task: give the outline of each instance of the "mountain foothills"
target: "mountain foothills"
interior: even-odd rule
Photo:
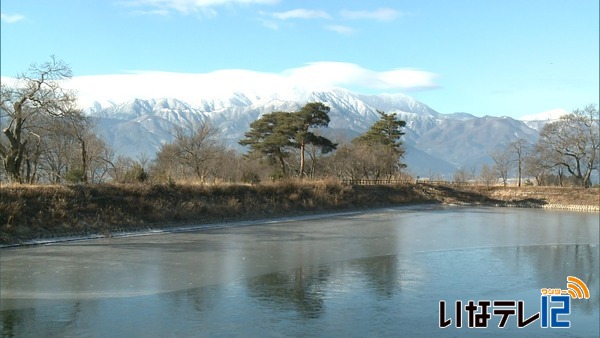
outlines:
[[[251,123],[266,114],[276,111],[295,112],[308,102],[320,102],[330,108],[328,128],[320,128],[319,132],[338,143],[348,142],[366,131],[380,116],[377,111],[396,114],[398,119],[406,121],[402,141],[406,150],[405,157],[408,172],[417,176],[436,176],[449,178],[458,169],[479,171],[481,165],[493,163],[489,154],[518,139],[523,139],[534,145],[538,137],[540,127],[547,121],[521,121],[506,117],[477,117],[465,113],[441,114],[421,102],[402,94],[362,95],[341,88],[323,91],[298,91],[292,95],[275,93],[261,97],[251,94],[236,92],[227,97],[198,99],[193,104],[172,98],[164,99],[136,99],[126,102],[96,102],[84,111],[96,120],[95,130],[119,154],[135,158],[143,155],[152,158],[161,145],[173,141],[173,130],[177,127],[196,127],[204,123],[209,123],[216,128],[227,145],[242,152],[248,150],[237,144],[248,130]]]

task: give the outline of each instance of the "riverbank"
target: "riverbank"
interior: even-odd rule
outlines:
[[[600,212],[600,188],[596,187],[587,189],[575,187],[490,187],[470,187],[469,189],[477,193],[485,194],[489,199],[500,201],[500,206],[515,207],[529,207],[551,209],[592,212]]]
[[[442,186],[437,189],[446,192],[438,195],[438,199],[443,203],[473,204],[475,205],[480,204],[504,207],[521,207],[551,209],[592,212],[600,212],[600,187],[586,189],[578,187],[539,187],[535,186],[521,187],[517,187],[513,186],[509,187],[495,186],[490,187],[482,186],[469,186],[447,187]],[[469,196],[480,196],[484,200],[468,202]]]
[[[62,186],[5,186],[0,188],[0,244],[17,244],[34,239],[65,238],[80,236],[109,236],[114,233],[121,233],[178,227],[186,223],[199,225],[226,222],[263,219],[328,212],[337,212],[397,205],[433,203],[530,207],[562,207],[588,211],[599,211],[600,191],[597,187],[592,189],[545,187],[505,188],[501,187],[457,187],[421,184],[390,186],[348,186],[335,181],[304,182],[298,181],[281,182],[255,185],[220,185],[212,186],[185,184],[157,185],[144,184],[132,185],[114,184]]]

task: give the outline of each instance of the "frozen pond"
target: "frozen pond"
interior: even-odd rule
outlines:
[[[525,209],[416,206],[301,220],[275,222],[194,232],[96,240],[0,250],[0,331],[2,336],[68,336],[133,337],[248,336],[252,337],[311,336],[341,337],[486,335],[503,333],[512,335],[599,336],[599,214]],[[502,316],[491,315],[486,328],[468,328],[469,315],[464,309],[468,301],[523,301],[525,320],[540,311],[541,288],[567,288],[567,276],[576,276],[586,283],[591,295],[590,299],[570,299],[570,315],[559,315],[558,320],[570,322],[570,328],[541,328],[541,318],[522,329],[517,328],[517,315],[510,316],[504,328],[497,328]],[[456,328],[455,301],[462,301],[462,328]],[[440,319],[452,319],[450,327],[440,328]],[[445,315],[440,316],[440,299],[446,302]],[[561,305],[551,302],[549,308]]]

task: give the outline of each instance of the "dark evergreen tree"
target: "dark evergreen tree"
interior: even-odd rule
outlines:
[[[243,146],[250,146],[250,153],[258,153],[267,158],[271,164],[275,165],[277,162],[280,166],[281,172],[285,177],[286,173],[285,158],[289,157],[289,152],[286,148],[292,146],[292,142],[290,138],[290,132],[287,126],[292,125],[289,113],[285,112],[273,112],[264,115],[250,124],[250,130],[244,134],[246,138],[239,141],[238,143]]]
[[[328,139],[322,136],[314,134],[313,132],[309,131],[310,128],[323,127],[327,127],[330,120],[328,115],[330,108],[319,102],[306,104],[299,112],[293,113],[293,116],[296,121],[296,125],[294,129],[295,137],[295,142],[294,146],[300,149],[300,177],[304,177],[305,173],[305,152],[307,144],[311,144],[321,148],[321,153],[327,153],[333,151],[336,147],[336,145]]]
[[[323,153],[328,153],[335,149],[336,145],[328,139],[311,131],[312,128],[327,127],[330,120],[328,114],[330,108],[320,103],[307,103],[300,111],[291,113],[287,112],[275,112],[266,114],[250,124],[250,130],[245,133],[245,138],[239,141],[239,145],[250,146],[250,153],[258,153],[267,158],[271,164],[279,164],[283,176],[287,175],[285,159],[290,155],[291,148],[296,148],[300,150],[300,177],[304,177],[305,155],[306,145],[311,144],[320,147]]]
[[[404,155],[405,151],[402,145],[401,136],[405,134],[401,129],[406,126],[406,122],[402,120],[398,120],[396,113],[388,114],[382,111],[377,111],[380,115],[380,119],[373,124],[369,130],[352,141],[355,147],[357,152],[364,151],[365,148],[370,150],[370,152],[379,154],[375,163],[368,164],[371,169],[365,169],[365,177],[373,176],[377,178],[384,174],[390,177],[406,166],[401,160]]]
[[[377,111],[381,116],[379,120],[374,123],[368,131],[353,140],[353,143],[363,145],[373,146],[374,145],[381,145],[388,146],[401,156],[405,153],[400,139],[405,133],[400,129],[406,126],[406,122],[402,120],[397,120],[397,116],[396,113],[388,114],[382,111]]]

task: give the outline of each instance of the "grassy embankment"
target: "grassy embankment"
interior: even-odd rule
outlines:
[[[0,187],[0,244],[17,243],[33,239],[96,234],[105,235],[116,232],[152,229],[180,226],[186,222],[198,224],[228,221],[257,219],[311,213],[370,208],[395,205],[423,203],[454,203],[458,204],[536,206],[549,205],[585,205],[598,208],[600,197],[600,189],[558,188],[447,187],[422,184],[401,186],[346,186],[336,181],[316,182],[287,181],[269,184],[250,185],[220,185],[210,186],[187,184],[177,185],[114,185],[108,184],[80,186],[29,186],[13,185]]]

